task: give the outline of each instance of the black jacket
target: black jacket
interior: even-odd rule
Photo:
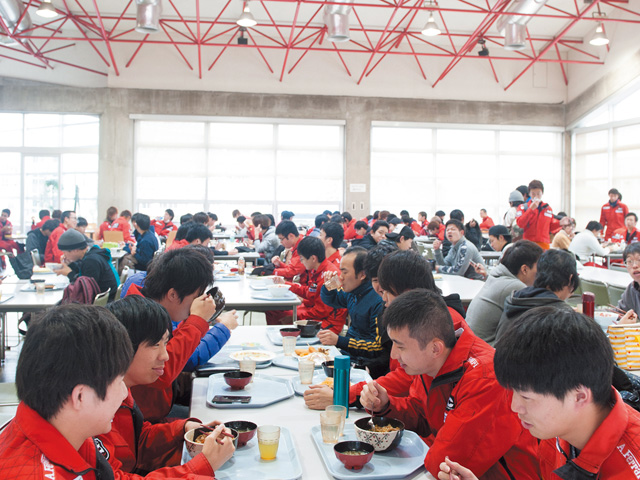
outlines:
[[[352,242],[352,246],[357,246],[362,247],[368,250],[369,250],[373,248],[378,245],[370,234],[366,234],[362,239],[353,240]]]
[[[38,251],[43,261],[44,259],[44,255],[48,239],[47,235],[46,237],[38,227],[37,229],[29,231],[27,234],[26,244],[25,248],[26,252],[30,252],[35,249]]]
[[[119,281],[116,273],[111,263],[111,258],[110,251],[106,249],[102,249],[94,245],[88,250],[83,259],[68,265],[73,270],[67,275],[71,283],[79,276],[86,276],[94,278],[98,284],[102,293],[111,288],[109,299],[113,300],[116,294]]]

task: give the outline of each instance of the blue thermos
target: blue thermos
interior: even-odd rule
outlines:
[[[349,415],[349,396],[350,374],[350,357],[347,355],[339,355],[334,358],[334,388],[333,405],[342,405],[347,409],[346,414],[347,418]]]

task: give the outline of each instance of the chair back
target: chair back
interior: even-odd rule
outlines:
[[[167,248],[172,244],[175,239],[177,232],[177,230],[170,231],[166,238],[166,246]]]
[[[608,294],[609,294],[610,303],[617,306],[618,303],[626,289],[611,285],[607,285]]]
[[[623,263],[611,263],[610,267],[609,268],[614,271],[618,271],[627,272],[627,269],[625,264]]]
[[[116,292],[115,299],[113,300],[119,300],[121,297],[122,292],[124,284],[122,282],[118,287],[117,291]]]
[[[110,242],[119,243],[124,241],[123,233],[120,231],[104,231],[103,233],[103,237],[105,242]]]
[[[41,266],[43,265],[41,260],[40,255],[37,249],[34,249],[30,252],[33,264],[33,265],[37,266]]]
[[[107,305],[109,298],[109,294],[111,289],[109,288],[108,290],[103,293],[98,294],[96,295],[94,300],[93,305],[99,306],[103,306],[103,307]]]
[[[130,267],[128,266],[124,266],[120,275],[120,284],[123,284],[127,279],[130,274]]]
[[[606,306],[611,303],[608,292],[606,284],[602,283],[603,282],[589,281],[581,278],[581,284],[583,292],[592,292],[595,296],[595,300],[596,306]]]

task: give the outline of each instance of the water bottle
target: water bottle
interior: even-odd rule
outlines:
[[[347,355],[339,355],[334,358],[334,388],[333,405],[343,405],[346,409],[346,416],[349,417],[349,396],[350,374],[350,357]]]
[[[244,275],[245,271],[245,261],[244,257],[239,257],[238,262],[237,260],[238,270],[238,274],[240,275]]]
[[[590,292],[585,292],[582,294],[583,310],[583,314],[584,314],[594,319],[595,307],[595,295]]]

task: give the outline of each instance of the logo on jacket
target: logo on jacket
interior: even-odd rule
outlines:
[[[450,396],[447,401],[446,408],[447,411],[450,411],[454,409],[455,407],[455,401],[453,397],[454,396]]]
[[[630,449],[627,449],[625,453],[626,444],[620,444],[617,448],[627,462],[636,478],[640,478],[640,464]]]
[[[105,457],[105,459],[109,460],[110,456],[108,449],[106,448],[100,439],[96,438],[94,438],[94,442],[96,446],[97,451]]]
[[[41,457],[41,461],[43,468],[43,472],[44,478],[55,480],[55,468],[53,464],[48,460],[44,454],[42,454]]]

